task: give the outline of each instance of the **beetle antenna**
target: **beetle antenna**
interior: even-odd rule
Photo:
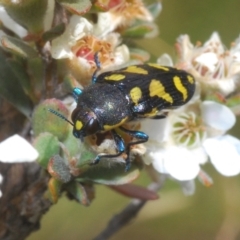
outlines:
[[[49,111],[55,115],[59,117],[69,123],[73,126],[75,125],[64,116],[58,112],[52,109],[48,109],[48,111]]]

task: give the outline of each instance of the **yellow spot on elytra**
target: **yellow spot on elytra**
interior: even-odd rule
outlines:
[[[171,96],[166,92],[165,93],[165,89],[164,87],[159,80],[153,79],[152,79],[149,86],[150,95],[151,97],[156,96],[160,97],[158,98],[163,98],[164,100],[168,102],[173,103],[173,100]]]
[[[156,116],[156,115],[158,112],[157,108],[153,108],[151,112],[144,114],[144,116],[149,117],[151,117]]]
[[[81,121],[77,120],[75,124],[76,131],[77,130],[81,130],[83,126],[83,123]]]
[[[134,73],[138,74],[142,74],[147,75],[148,73],[148,71],[140,67],[133,65],[134,66],[130,66],[125,69],[124,72]]]
[[[178,91],[182,93],[183,95],[183,100],[185,101],[187,98],[188,94],[187,90],[183,85],[181,79],[177,76],[176,75],[173,79],[174,84]]]
[[[128,117],[126,117],[123,119],[118,123],[114,125],[105,125],[103,126],[104,130],[108,131],[109,130],[113,129],[119,126],[120,126],[128,120]]]
[[[149,66],[159,69],[166,71],[169,71],[169,68],[165,67],[155,63],[148,63]]]
[[[139,99],[142,97],[142,92],[140,88],[138,87],[133,87],[135,88],[131,89],[130,94],[130,96],[132,100],[135,104],[138,104]]]
[[[119,81],[124,79],[125,77],[125,75],[121,74],[113,74],[109,76],[106,76],[104,79],[106,80]]]
[[[187,77],[188,81],[192,84],[194,83],[194,78],[192,76],[188,75]]]

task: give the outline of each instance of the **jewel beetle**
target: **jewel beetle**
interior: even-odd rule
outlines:
[[[113,158],[118,156],[125,152],[127,156],[126,163],[126,172],[131,166],[129,155],[131,145],[142,143],[148,141],[148,135],[143,132],[129,130],[122,126],[124,123],[145,118],[160,119],[166,117],[161,111],[168,109],[173,109],[181,106],[187,103],[192,97],[195,91],[195,81],[193,76],[186,71],[170,67],[159,65],[155,63],[151,63],[136,65],[132,65],[118,70],[105,72],[97,76],[100,66],[96,55],[95,60],[97,68],[92,78],[92,84],[82,90],[79,88],[73,88],[73,96],[77,102],[77,106],[71,115],[72,123],[63,116],[55,111],[50,109],[51,112],[69,122],[73,125],[73,135],[83,141],[85,137],[99,132],[110,131],[116,144],[117,154],[100,154],[93,160],[93,164],[97,163],[103,158]],[[123,138],[114,130],[119,128],[126,133],[132,136],[136,140],[125,145]]]

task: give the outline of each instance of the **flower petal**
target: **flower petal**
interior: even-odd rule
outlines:
[[[161,65],[173,67],[173,62],[171,56],[167,54],[163,54],[157,59],[157,63]]]
[[[72,58],[73,54],[71,48],[74,44],[75,45],[78,40],[91,33],[92,33],[93,26],[87,19],[75,15],[71,17],[69,24],[67,27],[65,32],[60,36],[52,41],[52,46],[51,51],[53,58],[57,59],[68,58]]]
[[[185,148],[175,147],[170,147],[166,152],[164,156],[164,165],[169,174],[176,179],[181,181],[194,179],[198,174],[200,170],[199,163],[195,159],[196,156],[189,150]]]
[[[217,52],[219,54],[220,54],[224,53],[225,49],[224,50],[224,45],[222,44],[221,39],[218,33],[219,32],[213,32],[211,36],[210,35],[210,39],[206,42],[205,43],[203,47],[203,49],[208,51]]]
[[[211,72],[213,72],[214,71],[216,67],[216,63],[218,62],[218,58],[216,54],[212,52],[207,52],[202,54],[197,57],[196,57],[195,61],[199,63],[204,66],[208,67]]]
[[[164,155],[159,151],[157,153],[157,151],[155,152],[151,152],[149,153],[149,157],[152,161],[153,166],[155,170],[161,173],[168,174],[167,170],[165,168],[163,160]]]
[[[198,159],[196,162],[196,156],[190,151],[185,148],[182,148],[173,146],[168,148],[166,149],[168,150],[161,150],[161,152],[155,152],[150,154],[150,155],[153,159],[153,166],[157,171],[161,173],[165,173],[169,174],[174,178],[180,181],[191,180],[195,178],[198,174],[200,170]]]
[[[236,118],[232,111],[227,107],[221,104],[211,101],[204,101],[202,104],[202,113],[203,121],[209,126],[215,129],[222,131],[223,133],[227,131],[233,127],[236,121]]]
[[[240,141],[236,138],[229,135],[228,135],[216,138],[211,138],[204,141],[203,145],[210,158],[211,161],[214,166],[222,175],[227,176],[232,176],[236,175],[240,173]]]
[[[7,139],[0,143],[0,161],[9,163],[18,162],[30,162],[36,160],[38,157],[38,153],[32,146],[32,145],[19,135],[15,134]]]
[[[168,121],[165,117],[165,119],[158,120],[154,119],[145,119],[142,121],[141,122],[141,128],[140,130],[147,133],[149,137],[149,141],[145,144],[157,143],[159,144],[166,140],[167,137],[169,137]]]

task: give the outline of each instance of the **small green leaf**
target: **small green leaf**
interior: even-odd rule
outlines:
[[[47,132],[48,132],[52,134],[57,137],[61,141],[65,139],[68,134],[70,124],[61,118],[62,117],[57,116],[48,110],[53,110],[65,117],[69,116],[68,115],[68,111],[64,104],[59,100],[55,99],[47,99],[37,106],[33,114],[32,124],[35,137],[36,135],[37,137],[40,133]]]
[[[71,176],[69,168],[66,163],[66,162],[62,157],[58,155],[55,155],[51,157],[48,163],[48,171],[51,176],[56,179],[63,183],[66,183],[70,181],[71,180]]]
[[[46,132],[39,135],[35,140],[33,145],[37,150],[39,154],[39,156],[37,160],[39,163],[43,168],[47,169],[48,164],[51,157],[59,153],[60,149],[59,141],[58,140],[55,136],[50,133],[48,133]]]
[[[8,62],[11,68],[15,75],[22,87],[25,93],[29,96],[33,93],[31,91],[31,86],[29,77],[26,71],[26,67],[24,65],[24,61],[21,62],[16,60],[17,59],[10,59]]]
[[[92,5],[91,1],[89,0],[57,0],[61,5],[69,11],[74,14],[81,15],[82,15],[88,12],[90,9]]]
[[[81,143],[80,146],[80,154],[81,152],[80,157],[78,163],[78,165],[80,168],[87,169],[90,167],[93,167],[89,164],[92,164],[93,160],[96,158],[97,154],[97,153],[93,151],[89,145],[84,143]]]
[[[15,74],[12,70],[11,66],[8,62],[7,56],[5,54],[1,49],[0,51],[0,95],[10,102],[15,107],[26,116],[30,118],[32,111],[33,106],[31,101],[24,91],[24,90]]]
[[[61,193],[62,183],[56,179],[55,178],[51,178],[48,183],[48,192],[46,194],[48,198],[49,198],[52,203],[57,203],[59,196],[60,198]]]
[[[4,1],[3,5],[8,14],[18,23],[25,28],[26,28],[32,33],[37,33],[41,32],[44,28],[44,18],[46,17],[46,13],[47,9],[50,13],[50,9],[48,9],[49,5],[48,4],[48,0],[21,0],[19,1]]]
[[[134,161],[129,171],[127,173],[125,170],[125,165],[123,162],[119,162],[113,159],[101,159],[101,160],[98,164],[91,166],[77,178],[84,181],[90,181],[88,180],[98,183],[108,185],[117,185],[129,183],[136,179],[139,176],[142,165],[139,161]]]
[[[5,37],[2,37],[1,41],[3,48],[5,48],[7,50],[24,58],[37,58],[38,56],[38,54],[32,47],[21,40],[13,37],[7,36],[3,36]]]
[[[66,27],[64,23],[62,23],[58,25],[48,31],[45,32],[42,36],[42,38],[45,42],[50,41],[63,34],[65,30]]]
[[[155,23],[147,22],[141,22],[137,21],[134,25],[125,30],[121,33],[123,37],[138,38],[150,38],[154,37],[158,35],[158,28],[156,24]]]
[[[63,143],[64,145],[67,149],[71,157],[72,156],[76,156],[80,154],[81,152],[81,155],[84,151],[84,150],[81,146],[83,143],[80,142],[80,139],[77,139],[72,133],[72,131],[69,131],[67,136],[64,140]],[[85,151],[87,151],[86,149]]]
[[[64,186],[64,187],[70,195],[70,197],[72,197],[78,202],[85,206],[89,206],[90,204],[91,199],[89,199],[86,189],[87,189],[90,187],[88,186],[85,187],[85,186],[76,181],[72,181]],[[91,188],[92,190],[92,185]]]

